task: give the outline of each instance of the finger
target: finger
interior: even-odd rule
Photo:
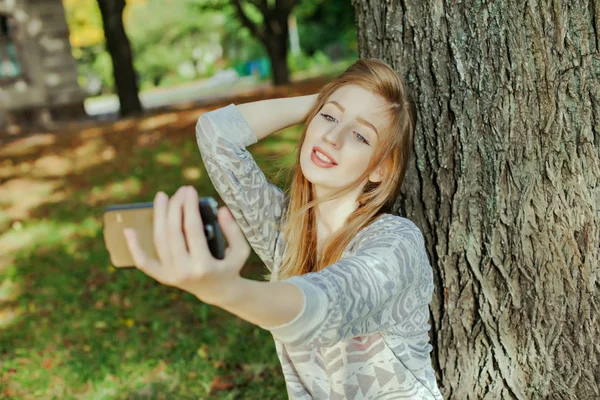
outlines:
[[[160,280],[161,265],[158,261],[148,256],[143,250],[140,245],[135,232],[133,229],[125,229],[124,233],[127,245],[134,261],[136,267],[148,275],[155,279]]]
[[[184,203],[184,224],[185,238],[191,257],[195,259],[199,259],[210,254],[206,237],[204,233],[204,227],[199,208],[199,201],[198,194],[194,188],[190,186],[186,191]]]
[[[184,237],[182,226],[182,212],[184,196],[184,187],[180,187],[170,200],[167,209],[167,241],[172,262],[174,263],[181,264],[188,253]]]
[[[153,211],[153,223],[154,229],[153,237],[155,249],[160,261],[164,264],[170,264],[170,256],[167,239],[167,207],[169,198],[164,192],[158,192],[154,198]]]
[[[218,211],[218,220],[224,235],[229,245],[225,254],[225,259],[241,265],[246,261],[250,254],[250,247],[241,229],[235,220],[230,210],[226,207],[221,207]]]

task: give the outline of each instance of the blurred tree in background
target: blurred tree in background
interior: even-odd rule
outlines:
[[[70,38],[75,58],[78,62],[80,73],[83,77],[81,84],[90,92],[98,92],[104,83],[110,93],[115,89],[119,97],[120,107],[120,115],[125,116],[140,113],[142,109],[139,98],[137,77],[133,65],[130,43],[126,33],[123,21],[125,6],[125,0],[64,0],[67,20],[70,30]],[[144,0],[129,0],[130,3],[138,3]]]
[[[127,0],[123,15],[123,23],[131,44],[134,65],[140,90],[147,90],[156,87],[165,87],[211,77],[216,73],[226,71],[240,76],[257,75],[259,79],[275,78],[275,68],[264,43],[244,25],[234,4],[226,0]],[[349,0],[301,0],[292,12],[290,20],[297,21],[300,49],[290,53],[287,35],[285,62],[278,68],[285,68],[287,75],[301,71],[320,70],[337,61],[356,58],[358,53],[353,8]],[[97,95],[114,93],[114,79],[111,58],[105,46],[102,18],[97,2],[106,0],[64,0],[71,37],[72,51],[79,65],[80,83],[91,95]],[[257,6],[243,3],[242,8],[250,21],[261,29],[264,19]],[[268,1],[268,7],[276,7],[275,1]]]
[[[120,106],[120,116],[126,116],[143,112],[138,93],[139,92],[136,74],[133,65],[131,47],[123,23],[123,13],[125,6],[125,0],[97,0],[101,13],[106,41],[106,47],[111,57],[113,68],[113,74],[115,81],[115,86],[118,94]]]
[[[273,72],[273,81],[275,85],[289,82],[289,69],[303,69],[310,66],[312,56],[322,63],[326,63],[330,58],[357,57],[358,51],[354,21],[354,8],[349,0],[246,0],[197,0],[198,8],[205,10],[219,10],[226,15],[231,27],[235,27],[235,31],[239,36],[239,27],[248,32],[262,44],[268,56]],[[297,21],[298,31],[304,52],[289,55],[290,26],[288,24],[290,17]],[[331,57],[324,55],[322,50],[327,50]]]

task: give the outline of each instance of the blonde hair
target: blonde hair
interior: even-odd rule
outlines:
[[[300,150],[293,168],[293,176],[289,191],[287,206],[283,214],[278,228],[284,235],[286,245],[277,279],[284,279],[294,276],[319,271],[339,260],[344,250],[356,234],[386,212],[390,212],[395,200],[399,193],[413,145],[416,120],[416,109],[412,97],[396,72],[388,65],[378,59],[359,59],[338,77],[323,87],[313,107],[308,114],[305,126],[297,148],[301,149],[305,139],[308,126],[333,93],[343,86],[352,84],[360,86],[383,98],[389,105],[384,111],[389,117],[389,124],[382,129],[379,140],[372,158],[365,172],[354,182],[324,198],[316,200],[312,183],[305,178],[300,167]],[[333,233],[324,244],[322,253],[317,260],[316,205],[344,195],[359,187],[372,172],[383,167],[387,162],[387,171],[380,183],[367,182],[358,198],[359,207],[349,215],[344,227]]]

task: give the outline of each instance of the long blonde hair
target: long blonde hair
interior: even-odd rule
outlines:
[[[278,229],[283,233],[286,245],[277,279],[282,279],[321,270],[339,260],[344,250],[356,234],[386,212],[390,212],[395,200],[399,193],[413,145],[416,120],[416,109],[412,97],[396,72],[388,65],[378,59],[360,59],[339,76],[323,87],[313,107],[308,114],[305,126],[297,148],[301,149],[305,139],[308,126],[333,93],[344,85],[359,85],[384,99],[389,104],[385,111],[389,117],[389,124],[382,130],[377,147],[366,170],[356,181],[324,198],[316,200],[312,183],[305,178],[300,167],[300,150],[293,168],[293,176],[289,191],[287,206],[282,216]],[[316,205],[344,195],[359,187],[372,172],[381,167],[386,160],[388,164],[387,172],[380,183],[367,182],[358,198],[359,207],[349,215],[344,227],[333,233],[324,244],[322,253],[317,260]]]

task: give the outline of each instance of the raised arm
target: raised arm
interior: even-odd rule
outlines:
[[[237,105],[238,109],[259,140],[288,127],[296,125],[302,122],[306,119],[307,114],[317,98],[318,94],[286,98],[269,99]]]
[[[206,113],[199,117],[196,127],[197,143],[209,177],[218,193],[229,208],[254,250],[270,270],[272,271],[275,241],[279,232],[276,226],[280,219],[285,201],[285,195],[276,185],[270,184],[246,147],[276,131],[301,122],[314,102],[315,96],[303,96],[295,98],[258,101],[237,106],[231,105]]]

